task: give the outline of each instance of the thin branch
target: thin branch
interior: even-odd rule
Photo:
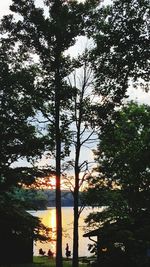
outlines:
[[[79,218],[82,212],[85,208],[85,206],[80,206],[79,210],[78,211],[78,218]]]
[[[93,130],[86,139],[85,139],[81,142],[81,146],[89,140],[92,135],[93,135],[95,131]]]
[[[51,119],[50,118],[47,114],[47,113],[43,111],[43,110],[39,108],[39,109],[43,115],[43,116],[47,118],[47,120],[53,124],[54,124],[54,121]]]
[[[84,128],[80,134],[81,137],[86,130],[87,129],[85,125]]]
[[[37,118],[35,118],[28,121],[30,122],[34,122],[43,123],[47,123],[49,121],[47,120],[42,121]]]

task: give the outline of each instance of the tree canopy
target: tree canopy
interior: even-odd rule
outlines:
[[[107,119],[111,114],[115,106],[119,106],[123,98],[128,95],[127,89],[128,89],[130,85],[138,87],[143,87],[147,91],[149,87],[149,0],[142,0],[144,1],[135,0],[123,1],[115,0],[108,5],[100,5],[91,15],[87,23],[87,32],[89,37],[93,39],[93,48],[91,51],[91,61],[93,64],[93,70],[96,84],[95,89],[99,97],[98,103],[101,103],[98,108],[99,116],[99,123],[106,123]]]
[[[10,9],[22,18],[16,19],[12,16],[5,17],[2,22],[2,29],[3,33],[7,31],[8,38],[16,43],[22,50],[23,55],[30,54],[31,58],[36,56],[38,63],[38,74],[35,82],[37,91],[34,89],[32,93],[32,99],[35,99],[36,108],[40,111],[42,115],[48,122],[46,129],[48,133],[47,137],[48,143],[47,147],[55,157],[56,181],[56,206],[57,238],[56,261],[56,265],[60,267],[62,266],[62,243],[61,206],[61,194],[60,190],[61,170],[61,160],[68,150],[68,145],[70,137],[68,133],[68,115],[66,111],[70,109],[72,97],[76,94],[75,88],[71,86],[67,83],[66,78],[72,71],[77,62],[72,61],[70,57],[65,55],[66,50],[71,46],[75,44],[76,37],[84,33],[84,16],[86,17],[96,4],[98,1],[85,1],[85,3],[79,3],[75,1],[64,1],[60,0],[52,1],[43,1],[44,9],[37,7],[34,0],[26,1],[21,0],[19,1],[13,0]],[[47,13],[45,15],[45,9]]]
[[[30,122],[30,118],[35,115],[35,111],[32,99],[31,100],[30,90],[33,90],[35,77],[34,74],[34,68],[24,64],[23,63],[20,51],[17,50],[13,42],[4,40],[2,37],[0,43],[0,99],[1,106],[0,113],[0,129],[1,127],[0,136],[0,156],[1,160],[0,165],[0,215],[1,213],[0,222],[0,234],[2,239],[12,238],[12,240],[18,236],[22,239],[41,239],[46,240],[47,238],[48,229],[43,225],[41,223],[39,219],[32,216],[25,211],[30,205],[18,199],[15,192],[15,187],[20,187],[22,183],[31,184],[36,176],[37,171],[27,167],[16,167],[12,165],[20,159],[24,159],[29,160],[40,155],[42,150],[42,147],[40,137],[34,125]],[[43,234],[39,231],[43,230]]]
[[[102,131],[102,139],[106,139],[105,123],[113,131],[111,117],[115,121],[118,117],[113,117],[113,113],[124,97],[130,84],[143,83],[146,91],[149,79],[148,57],[149,55],[148,0],[113,1],[109,6],[104,6],[97,0],[78,1],[52,0],[42,1],[43,7],[38,7],[35,0],[13,0],[10,8],[13,14],[3,18],[0,29],[1,33],[1,57],[0,61],[1,73],[1,101],[2,105],[1,114],[1,155],[2,159],[0,184],[3,191],[13,186],[8,183],[13,174],[16,185],[20,176],[31,178],[34,170],[20,169],[12,170],[12,163],[21,158],[32,159],[40,154],[43,148],[50,152],[50,156],[55,158],[56,188],[57,243],[56,262],[57,267],[62,267],[62,235],[61,212],[61,190],[60,185],[62,171],[61,162],[64,157],[70,153],[72,139],[76,138],[74,143],[76,151],[75,162],[76,190],[75,205],[76,223],[78,219],[79,173],[82,166],[79,162],[81,144],[85,143],[87,139],[84,135],[88,127],[96,127]],[[67,82],[68,77],[76,69],[81,67],[86,62],[86,68],[90,66],[93,77],[93,89],[91,93],[97,95],[97,106],[90,106],[91,96],[84,96],[85,88],[88,83],[85,70],[83,83],[80,89]],[[117,187],[123,177],[119,167],[123,159],[118,160],[119,154],[117,150],[115,163],[108,163],[115,154],[111,155],[107,163],[108,154],[103,157],[103,172],[107,172],[107,180],[103,185],[108,185],[108,195],[112,186],[116,186],[114,198],[119,197],[120,192]],[[67,50],[76,43],[77,37],[85,35],[93,40],[93,47],[85,56],[74,59],[67,55]],[[73,266],[78,266],[77,243],[77,234],[76,236],[75,256]],[[137,149],[139,160],[135,163],[130,159],[133,164],[141,164],[142,157],[138,149],[139,142],[133,149]],[[131,164],[126,163],[126,171],[135,173]],[[76,124],[77,128],[75,135],[70,126],[72,122]],[[35,122],[43,124],[40,133],[35,126]],[[111,173],[116,163],[119,179],[116,173]],[[112,142],[112,151],[115,152],[116,143]],[[119,138],[127,138],[122,133],[118,133]],[[121,150],[120,155],[126,157],[128,151],[123,155]],[[130,129],[130,134],[134,133],[133,129]],[[129,182],[133,179],[128,176]],[[97,121],[94,120],[97,113]],[[46,136],[41,138],[42,134]],[[123,179],[121,183],[123,188]],[[120,197],[122,202],[122,194]]]
[[[96,214],[91,214],[87,219],[90,225],[99,225],[102,237],[104,233],[106,240],[108,236],[107,242],[113,245],[118,242],[125,246],[125,254],[132,262],[133,266],[147,266],[148,262],[146,252],[150,245],[149,228],[150,212],[149,201],[150,175],[149,148],[150,144],[149,140],[150,134],[149,128],[150,124],[150,107],[145,105],[141,105],[131,102],[130,104],[124,106],[114,114],[112,119],[103,132],[100,137],[101,139],[97,151],[95,152],[98,165],[98,170],[99,175],[91,180],[91,187],[88,196],[91,204],[107,207],[101,212]],[[138,256],[134,257],[135,252]]]

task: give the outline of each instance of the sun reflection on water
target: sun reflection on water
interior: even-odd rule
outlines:
[[[45,254],[46,256],[49,249],[54,253],[54,257],[55,256],[56,246],[56,212],[55,208],[50,208],[52,209],[42,211],[38,211],[35,213],[37,214],[33,213],[34,216],[34,214],[39,217],[40,218],[42,223],[46,226],[50,228],[51,231],[50,232],[51,242],[41,243],[43,242],[37,241],[34,245],[34,255],[38,255],[39,249],[40,248],[41,248],[47,253]]]
[[[56,247],[56,212],[55,208],[47,208],[49,209],[43,211],[31,212],[31,214],[41,218],[42,223],[48,227],[51,228],[51,237],[52,241],[46,243],[36,242],[36,244],[34,244],[34,255],[39,255],[39,248],[41,248],[46,252],[46,256],[49,249],[53,252],[55,257]],[[63,208],[62,209],[62,226],[63,230],[62,247],[62,252],[64,257],[65,255],[65,251],[66,243],[70,244],[69,245],[69,248],[72,254],[72,246],[73,226],[73,208],[71,207],[65,207]],[[84,219],[86,218],[89,213],[89,209],[85,209],[81,215],[80,219],[79,220],[79,256],[84,256],[91,255],[88,251],[88,244],[91,243],[88,238],[83,238],[85,227]]]

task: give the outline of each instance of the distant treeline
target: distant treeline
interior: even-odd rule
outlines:
[[[33,207],[36,207],[38,209],[46,209],[48,207],[54,207],[55,205],[55,190],[49,190],[46,189],[42,190],[38,190],[34,191],[34,195],[33,193],[32,196],[32,200],[30,197],[30,201]],[[73,206],[73,196],[71,192],[69,191],[62,191],[62,197],[61,199],[63,208],[64,207],[69,207]],[[31,193],[32,192],[28,191],[28,195],[30,195]]]
[[[24,202],[27,209],[34,209],[36,210],[41,209],[39,210],[47,209],[47,207],[55,207],[55,190],[47,189],[16,189],[15,192],[16,198],[19,200]],[[61,196],[62,207],[73,207],[73,196],[71,192],[66,190],[62,190],[61,194],[62,198]],[[83,203],[83,193],[80,192],[79,205],[81,205],[81,199]]]
[[[46,199],[46,202],[45,203],[47,207],[50,207],[55,206],[55,190],[42,190],[42,192],[39,192],[40,194],[43,193]],[[67,207],[71,206],[69,207],[73,206],[73,196],[71,192],[69,191],[62,191],[61,196],[62,206],[69,206]]]

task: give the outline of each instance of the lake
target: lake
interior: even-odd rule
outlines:
[[[65,255],[65,251],[66,243],[70,244],[69,245],[69,248],[72,254],[72,247],[73,227],[73,207],[63,207],[62,210],[62,220],[63,236],[62,243],[63,250],[62,252],[64,257]],[[88,214],[94,210],[90,207],[86,207],[83,211],[80,216],[79,223],[79,255],[80,257],[85,256],[91,256],[91,254],[88,250],[88,244],[94,243],[88,239],[83,237],[83,234],[88,231],[88,230],[84,221]],[[34,216],[41,218],[42,223],[52,229],[52,237],[55,238],[56,222],[56,209],[52,207],[51,207],[46,210],[34,211],[30,211],[30,213]],[[55,256],[56,241],[52,241],[47,243],[36,242],[34,245],[34,255],[39,255],[39,248],[42,248],[46,253],[47,254],[49,248],[53,251]]]

